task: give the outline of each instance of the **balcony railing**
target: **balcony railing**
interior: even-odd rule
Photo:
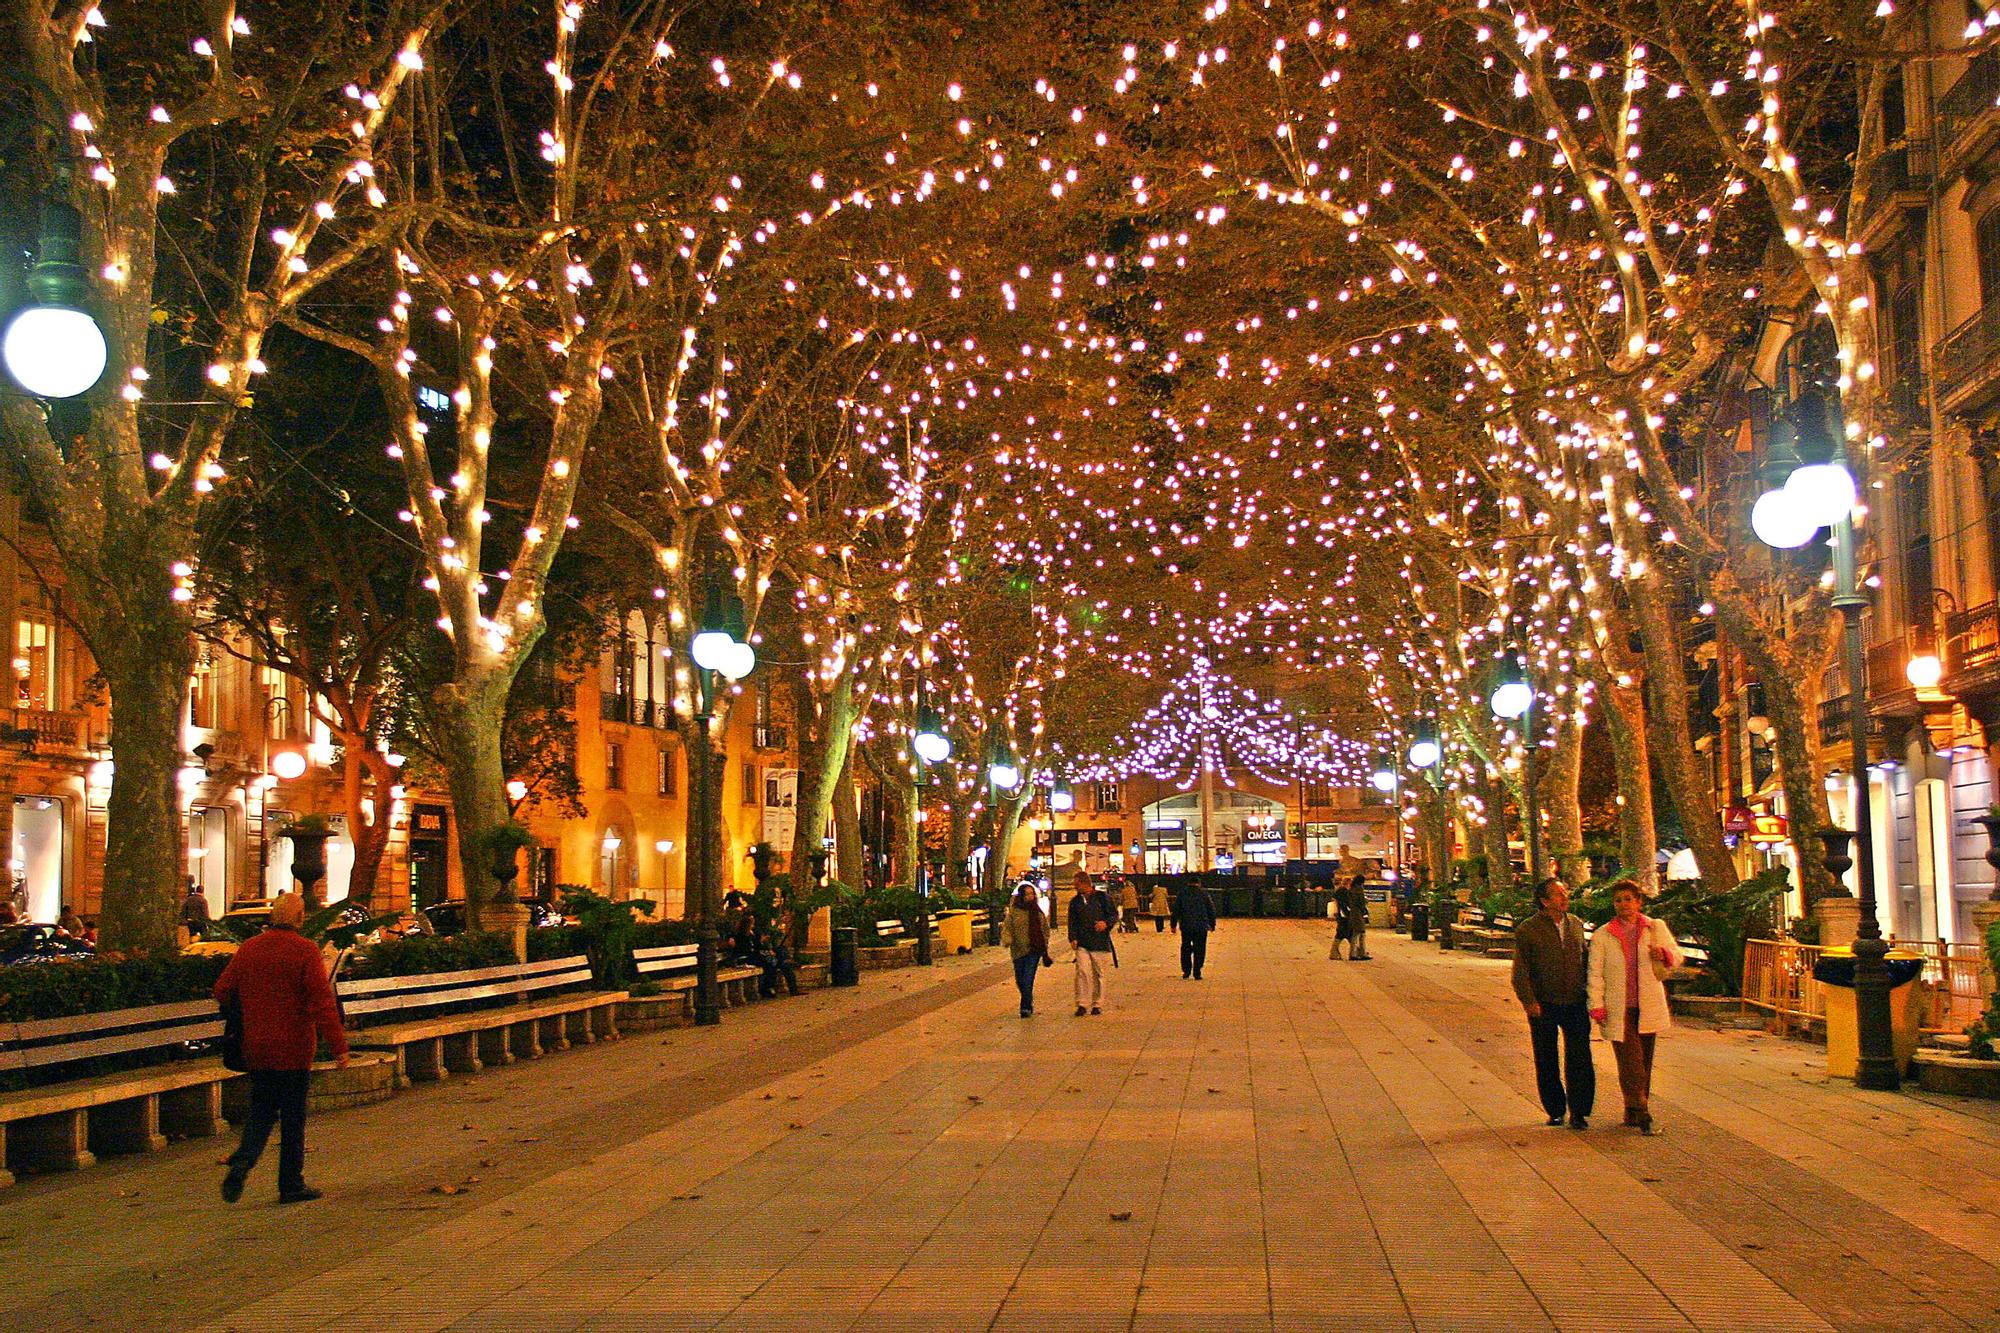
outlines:
[[[1906,671],[1911,649],[1902,639],[1870,644],[1867,650],[1868,689],[1872,697],[1878,698],[1910,689]]]
[[[10,716],[9,725],[15,734],[25,740],[32,733],[34,745],[44,745],[74,751],[80,748],[84,719],[82,715],[34,708],[15,707],[9,710]]]
[[[1850,695],[1845,692],[1820,702],[1818,713],[1819,734],[1822,745],[1840,745],[1848,740],[1848,708]],[[1877,739],[1885,733],[1880,719],[1870,718],[1868,726],[1869,739]]]
[[[1878,156],[1873,162],[1871,179],[1863,197],[1863,215],[1871,220],[1896,194],[1924,194],[1934,167],[1931,146],[1929,140],[1911,140]]]
[[[1965,72],[1937,101],[1935,117],[1939,145],[1944,154],[1950,155],[1981,118],[1993,112],[2000,101],[2000,52],[1990,49],[1974,59]]]
[[[2000,663],[2000,604],[1989,602],[1982,605],[1951,613],[1946,617],[1947,661],[1953,672],[1991,666]]]
[[[1948,403],[1960,392],[1994,370],[2000,361],[2000,304],[1988,304],[1947,335],[1935,349],[1934,360],[1939,396]]]
[[[620,694],[608,693],[600,695],[600,717],[604,720],[663,730],[675,729],[678,723],[670,703],[662,700],[643,700]]]
[[[788,730],[784,726],[768,724],[759,724],[753,728],[753,743],[755,748],[762,750],[784,750],[788,744]]]

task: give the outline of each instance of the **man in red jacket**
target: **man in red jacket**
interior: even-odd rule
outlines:
[[[335,1000],[318,947],[298,933],[304,919],[304,901],[296,894],[283,894],[274,900],[266,929],[242,945],[215,984],[214,995],[219,1005],[241,1004],[243,1051],[251,1082],[251,1104],[238,1150],[230,1157],[221,1192],[225,1202],[240,1199],[246,1177],[260,1158],[275,1123],[280,1129],[279,1202],[304,1202],[322,1197],[303,1180],[305,1122],[310,1071],[319,1041],[323,1038],[342,1068],[348,1063],[348,1048]]]

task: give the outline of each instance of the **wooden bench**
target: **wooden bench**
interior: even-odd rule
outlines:
[[[347,1019],[363,1027],[349,1039],[353,1049],[394,1051],[397,1087],[538,1057],[546,1051],[618,1038],[617,1005],[627,997],[624,991],[553,995],[546,992],[592,980],[587,958],[578,956],[454,972],[342,982],[338,990]],[[511,1000],[500,1006],[465,1010],[464,1005]]]
[[[903,922],[899,919],[878,920],[874,924],[875,938],[883,944],[898,944],[904,942],[909,938],[909,934]]]
[[[118,1074],[0,1095],[0,1186],[12,1182],[14,1169],[46,1171],[79,1169],[92,1164],[97,1153],[145,1152],[163,1147],[169,1135],[179,1137],[214,1134],[221,1122],[221,1083],[235,1076],[214,1059],[175,1061]],[[212,1001],[201,999],[91,1014],[0,1024],[0,1071],[28,1072],[97,1057],[183,1051],[191,1044],[218,1039],[222,1032],[221,1015]]]
[[[638,949],[632,951],[634,974],[643,980],[654,981],[667,990],[694,990],[698,984],[698,945],[690,943]],[[759,981],[763,972],[757,967],[723,962],[718,958],[717,977],[721,1002],[728,1008],[750,1003],[759,998]]]

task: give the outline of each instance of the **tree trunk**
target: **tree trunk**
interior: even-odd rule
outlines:
[[[1008,873],[1008,853],[1032,789],[1024,782],[1018,794],[1013,796],[996,796],[993,811],[994,840],[986,864],[985,898],[989,904],[997,904],[1005,901]]]
[[[1719,812],[1712,785],[1698,760],[1690,724],[1694,702],[1687,685],[1680,639],[1669,613],[1670,595],[1657,566],[1650,566],[1626,598],[1639,631],[1646,662],[1646,685],[1650,693],[1648,721],[1656,730],[1652,754],[1709,892],[1721,892],[1736,885],[1735,866],[1723,841]]]
[[[914,782],[894,783],[898,798],[898,825],[895,875],[899,880],[906,879],[914,885],[918,883],[921,875],[923,856],[921,836],[921,792]]]
[[[1651,892],[1657,889],[1657,851],[1645,700],[1642,685],[1618,685],[1608,677],[1600,682],[1600,692],[1607,702],[1604,714],[1614,753],[1619,800],[1617,808],[1622,872]]]
[[[1573,886],[1589,878],[1589,863],[1583,852],[1582,816],[1579,801],[1584,730],[1566,715],[1557,723],[1555,747],[1543,752],[1544,767],[1539,785],[1541,806],[1547,815],[1547,853],[1556,873]]]
[[[844,669],[821,699],[816,698],[811,677],[801,675],[796,692],[800,769],[797,798],[798,805],[791,859],[794,876],[802,883],[811,873],[811,855],[823,848],[826,827],[833,814],[835,793],[849,759],[855,713],[852,676]],[[835,878],[845,879],[845,859]],[[858,889],[858,881],[847,881]]]
[[[949,800],[948,813],[946,883],[951,892],[962,895],[969,891],[967,868],[971,847],[971,815],[969,799],[954,789]]]
[[[108,830],[100,926],[101,946],[108,951],[140,952],[172,947],[176,939],[179,903],[182,897],[183,831],[178,775],[181,765],[180,728],[193,661],[192,640],[184,634],[165,633],[124,653],[105,653],[97,658],[111,693],[113,778],[107,806]]]
[[[489,668],[462,672],[459,680],[440,687],[433,696],[439,742],[452,801],[469,930],[497,929],[507,924],[496,897],[501,888],[486,849],[490,833],[510,821],[501,748],[505,702],[513,673]]]
[[[349,900],[365,908],[372,908],[379,879],[380,868],[388,846],[391,827],[389,790],[395,784],[395,772],[364,730],[348,732],[341,737],[344,753],[343,789],[353,853],[348,892]]]
[[[841,883],[858,890],[863,887],[865,880],[865,861],[861,835],[857,790],[853,775],[852,754],[847,753],[838,769],[832,799],[835,832],[836,876]]]
[[[1512,867],[1505,805],[1509,788],[1503,778],[1495,774],[1484,781],[1482,794],[1487,808],[1487,818],[1483,828],[1483,838],[1486,861],[1486,883],[1493,893],[1503,895],[1513,892],[1516,878]]]

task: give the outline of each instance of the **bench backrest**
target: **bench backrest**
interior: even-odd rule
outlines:
[[[344,1013],[350,1024],[361,1025],[471,1004],[517,1001],[541,992],[589,982],[592,976],[588,959],[580,954],[568,957],[446,973],[341,981],[337,988]]]
[[[202,999],[73,1016],[0,1024],[0,1070],[18,1070],[59,1064],[74,1060],[180,1046],[184,1043],[219,1039],[224,1025],[214,1001]]]
[[[632,955],[635,974],[641,977],[654,977],[671,976],[694,971],[697,967],[698,945],[690,943],[634,949]]]
[[[888,919],[875,921],[875,933],[878,938],[890,938],[904,933],[904,923],[899,919]]]

